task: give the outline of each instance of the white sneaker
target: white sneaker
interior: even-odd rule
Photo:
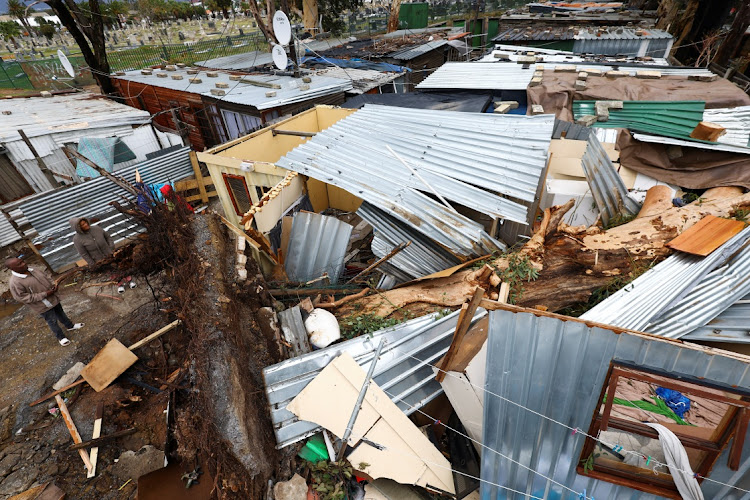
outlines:
[[[75,323],[72,328],[69,328],[68,331],[70,331],[77,330],[83,328],[84,324],[85,323]],[[66,338],[65,340],[67,340]]]
[[[61,346],[66,346],[70,344],[70,340],[66,338],[62,338],[64,339],[60,339],[59,342]]]
[[[136,283],[134,281],[130,281],[129,287],[132,289],[136,287]]]
[[[123,286],[119,286],[117,290],[120,294],[124,293],[125,289],[125,287]]]

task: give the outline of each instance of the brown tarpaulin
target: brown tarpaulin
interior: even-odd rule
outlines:
[[[528,107],[530,111],[532,104],[542,104],[545,113],[554,114],[561,120],[573,121],[572,104],[574,100],[673,101],[705,100],[707,109],[743,106],[750,105],[750,97],[734,84],[721,78],[713,82],[703,82],[690,80],[682,76],[666,76],[652,80],[633,77],[609,78],[602,76],[589,76],[586,89],[582,91],[575,91],[576,72],[559,72],[545,70],[541,86],[527,88]]]
[[[750,155],[707,150],[689,147],[670,146],[662,144],[648,143],[635,140],[627,130],[621,130],[618,136],[617,147],[620,152],[620,161],[622,165],[658,180],[686,188],[697,189],[725,186],[739,186],[750,189]],[[671,148],[672,156],[681,153],[681,157],[671,158],[667,151]]]

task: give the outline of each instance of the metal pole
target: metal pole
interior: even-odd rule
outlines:
[[[385,343],[385,339],[382,339],[376,351],[373,359],[360,392],[344,434],[342,438],[342,442],[337,455],[337,461],[343,458],[343,454],[347,441],[350,436],[365,396],[370,384],[375,367],[380,354]]]
[[[454,212],[458,213],[448,202],[445,198],[438,193],[431,185],[426,182],[416,170],[409,165],[400,157],[395,153],[389,145],[386,145],[386,147],[390,153],[404,165],[408,169],[426,186],[439,198],[444,205]]]

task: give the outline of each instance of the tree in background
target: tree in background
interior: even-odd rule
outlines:
[[[27,6],[19,0],[8,0],[8,14],[13,17],[17,18],[22,24],[28,33],[31,34],[32,33],[32,29],[27,19],[27,13],[26,15]]]
[[[122,17],[127,17],[129,13],[130,8],[128,4],[121,0],[111,0],[100,5],[101,11],[106,18],[108,23],[116,24],[119,28],[123,29]]]
[[[20,48],[16,38],[21,35],[21,30],[19,26],[16,22],[12,21],[4,21],[0,23],[0,36],[4,39],[13,43],[16,49]]]
[[[323,31],[332,33],[337,36],[345,32],[346,28],[346,23],[340,17],[345,11],[349,10],[353,12],[358,10],[363,4],[363,0],[318,0],[318,12],[322,14],[322,27]],[[310,0],[301,0],[305,2]],[[300,1],[300,6],[303,4]]]
[[[228,9],[232,7],[232,0],[206,0],[206,7],[213,12],[221,11],[226,19],[228,16]]]
[[[106,51],[106,41],[104,33],[104,23],[106,19],[103,14],[98,0],[91,0],[77,4],[72,0],[43,0],[54,12],[79,46],[83,56],[102,92],[106,94],[114,94],[116,91],[109,78],[110,69]]]
[[[36,19],[39,26],[38,29],[39,33],[49,40],[53,40],[52,39],[57,30],[55,22],[39,17],[41,18]]]

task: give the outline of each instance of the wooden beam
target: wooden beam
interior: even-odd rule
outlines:
[[[196,153],[194,151],[190,151],[189,155],[196,179],[198,188],[200,193],[200,197],[201,201],[205,204],[209,201],[203,177]]]
[[[94,446],[95,448],[99,445],[118,438],[128,436],[134,434],[136,431],[135,427],[115,432],[108,435],[103,436],[94,438],[90,440],[83,442],[77,443],[68,447],[68,451],[73,451],[80,450],[85,448]]]
[[[436,376],[437,382],[442,382],[445,377],[445,372],[455,357],[460,346],[470,326],[474,315],[481,302],[485,292],[481,287],[477,287],[469,302],[464,304],[460,313],[453,339],[448,351],[445,356],[439,371]]]
[[[59,182],[55,179],[53,174],[48,168],[39,155],[37,151],[30,140],[22,129],[17,130],[17,131],[26,145],[29,149],[34,157],[41,171],[54,188],[59,186]]]
[[[95,416],[94,427],[92,434],[92,439],[96,439],[100,437],[102,423],[104,404],[101,400],[97,405]],[[95,476],[98,456],[98,446],[93,446],[90,452],[90,461],[92,466],[87,475],[87,478],[91,478]],[[74,444],[73,446],[78,446]]]
[[[82,442],[80,435],[74,423],[65,403],[61,397],[58,394],[55,398],[59,408],[62,417],[66,425],[75,444],[78,444]],[[78,451],[89,473],[92,469],[92,465],[90,461],[88,453],[83,449],[79,449]]]
[[[739,418],[736,429],[734,433],[734,440],[730,449],[728,465],[731,470],[738,471],[741,461],[742,452],[744,447],[745,438],[750,420],[750,410],[744,407],[740,412]]]
[[[272,129],[272,134],[274,137],[278,135],[283,135],[303,137],[313,137],[317,134],[314,132],[306,132],[300,131],[282,130]]]
[[[84,378],[80,378],[79,380],[47,395],[40,398],[29,404],[30,407],[32,407],[54,397],[64,392],[85,382]]]
[[[134,196],[138,196],[138,193],[134,187],[126,181],[102,168],[92,161],[71,148],[64,147],[65,150],[95,170],[101,175],[107,178],[123,189],[127,191]]]
[[[181,322],[180,320],[176,320],[171,323],[160,329],[148,336],[127,348],[131,351],[141,347],[168,332],[180,324]]]

